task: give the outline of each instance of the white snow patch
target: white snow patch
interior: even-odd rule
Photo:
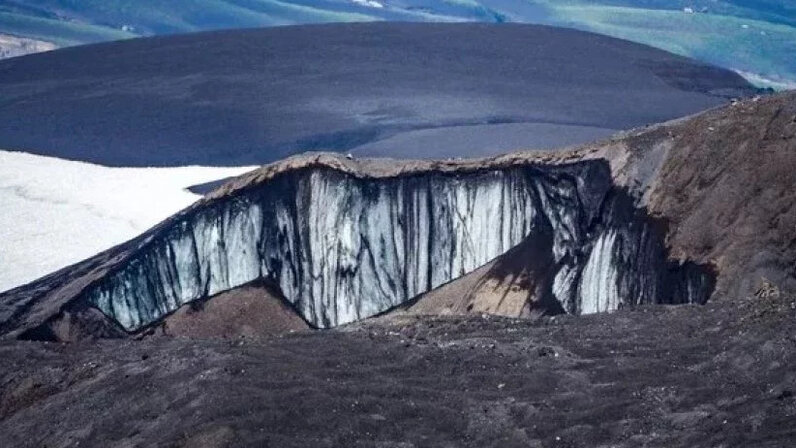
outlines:
[[[0,151],[0,292],[24,284],[56,270],[70,265],[132,238],[197,200],[201,197],[186,190],[190,186],[241,174],[256,167],[237,167],[227,168],[194,166],[170,168],[114,168],[18,152]]]
[[[754,86],[764,88],[770,87],[776,91],[796,90],[796,81],[780,78],[768,77],[760,74],[739,70],[734,71],[743,77]]]
[[[382,3],[372,0],[350,0],[354,3],[359,5],[364,6],[375,8],[384,8],[384,6]]]

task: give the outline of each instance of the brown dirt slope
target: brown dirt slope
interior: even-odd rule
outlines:
[[[675,256],[703,262],[712,261],[720,274],[717,289],[719,295],[748,293],[762,276],[788,289],[796,289],[796,91],[777,96],[746,101],[719,110],[708,112],[671,128],[674,135],[674,144],[661,168],[650,194],[649,208],[652,213],[666,218],[670,222],[669,243]]]
[[[143,336],[159,335],[194,338],[220,338],[224,339],[245,338],[249,339],[305,330],[311,328],[286,302],[279,292],[272,287],[261,282],[255,282],[216,295],[209,298],[184,305],[154,326],[141,331]]]
[[[536,317],[547,314],[557,314],[564,311],[554,298],[549,296],[550,285],[539,283],[540,279],[551,278],[544,271],[551,269],[554,265],[553,261],[537,256],[542,253],[550,254],[550,239],[543,236],[537,238],[529,238],[519,245],[478,269],[462,277],[437,288],[387,313],[389,315],[459,315],[472,313],[519,317]]]

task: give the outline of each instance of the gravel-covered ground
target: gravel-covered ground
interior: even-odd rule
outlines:
[[[419,447],[426,446],[534,446],[787,447],[796,442],[796,371],[796,303],[772,289],[751,299],[718,301],[704,306],[651,307],[583,317],[559,317],[533,321],[482,316],[460,317],[383,317],[331,331],[304,331],[273,338],[208,340],[169,338],[66,344],[14,341],[0,344],[0,446],[125,446]]]

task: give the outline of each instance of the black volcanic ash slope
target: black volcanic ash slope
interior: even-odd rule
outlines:
[[[687,115],[719,104],[731,96],[742,96],[754,90],[737,74],[634,43],[573,30],[523,25],[370,23],[288,27],[159,37],[65,49],[0,62],[0,147],[115,166],[263,164],[305,150],[347,150],[378,155],[440,157],[579,143],[625,129]]]
[[[341,330],[288,335],[263,342],[239,339],[235,341],[166,339],[104,341],[96,344],[50,344],[0,340],[0,446],[20,448],[50,446],[242,447],[319,448],[432,447],[505,448],[509,447],[640,448],[791,447],[796,436],[793,420],[796,415],[796,343],[796,312],[790,308],[793,295],[776,300],[710,303],[703,307],[645,307],[640,310],[540,321],[475,316],[406,318],[357,325]]]

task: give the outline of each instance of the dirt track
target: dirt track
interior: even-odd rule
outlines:
[[[195,340],[162,338],[67,345],[31,342],[4,342],[0,347],[0,446],[217,446],[328,447],[351,446],[405,447],[418,446],[688,446],[792,446],[796,437],[796,372],[796,327],[792,299],[771,298],[754,301],[720,302],[704,306],[652,307],[611,314],[532,321],[489,317],[402,317],[371,320],[334,331],[295,333],[269,339]]]

